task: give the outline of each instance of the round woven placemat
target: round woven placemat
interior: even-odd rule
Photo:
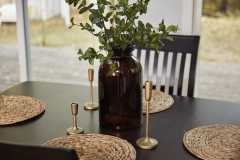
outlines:
[[[239,160],[240,158],[240,126],[223,124],[221,125],[213,125],[200,127],[193,129],[189,131],[184,135],[183,142],[186,148],[192,153],[198,157],[202,159],[212,160],[213,159],[224,159]]]
[[[174,101],[174,99],[169,95],[163,92],[159,91],[152,90],[152,97],[150,101],[149,112],[150,113],[155,113],[165,110],[169,108],[173,105]],[[145,89],[143,89],[143,103],[142,108],[143,114],[146,114],[146,104],[145,93]]]
[[[97,160],[108,159],[113,160],[117,159],[126,160],[135,160],[136,158],[136,152],[132,145],[125,140],[123,140],[119,138],[107,135],[99,134],[74,134],[76,135],[71,135],[58,138],[49,141],[43,144],[43,146],[62,146],[70,148],[73,148],[76,152],[80,160]]]
[[[34,117],[38,115],[44,111],[45,110],[45,106],[43,102],[37,99],[32,97],[22,96],[1,96],[0,99],[0,125],[4,125],[11,124],[29,119]]]

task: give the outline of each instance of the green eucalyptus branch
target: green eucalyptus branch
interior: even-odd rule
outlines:
[[[76,25],[72,17],[70,21],[72,25],[68,28],[75,26],[81,27],[81,30],[86,30],[98,38],[98,40],[100,43],[98,52],[94,48],[90,47],[83,53],[81,49],[79,49],[79,60],[88,60],[91,65],[93,65],[95,59],[99,59],[100,63],[106,60],[109,65],[110,59],[114,54],[113,49],[121,47],[123,51],[129,46],[133,45],[133,41],[136,39],[139,41],[138,46],[143,46],[144,44],[146,48],[150,47],[159,50],[163,47],[162,39],[173,40],[170,36],[166,36],[171,32],[177,33],[178,27],[173,25],[166,27],[163,20],[158,27],[153,27],[150,23],[144,24],[143,22],[139,21],[135,23],[139,17],[139,15],[146,14],[147,12],[147,7],[150,0],[136,0],[136,2],[132,4],[128,4],[128,0],[117,0],[117,4],[113,5],[107,0],[97,0],[97,4],[90,3],[87,7],[86,0],[65,0],[69,5],[74,4],[79,10],[79,14],[82,14],[86,12],[90,12],[89,18],[91,25],[87,23],[85,25],[81,23]],[[106,6],[110,7],[111,11],[104,15],[104,13]],[[96,34],[95,32],[94,25],[98,27],[102,30]],[[109,72],[110,76],[117,67],[112,65],[111,66],[111,73]],[[115,25],[108,28],[104,24],[108,22]],[[99,52],[104,50],[109,52],[106,56]],[[98,5],[97,9],[92,9],[93,5]]]
[[[105,33],[108,38],[108,41],[110,39],[107,32],[106,33],[106,29],[103,17],[102,13],[100,11],[100,14],[102,21],[105,32]],[[101,5],[100,7],[100,2],[101,1],[97,0],[98,9],[100,9]]]

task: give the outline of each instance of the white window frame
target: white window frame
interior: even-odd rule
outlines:
[[[16,1],[17,25],[17,29],[18,47],[19,62],[20,78],[20,82],[29,81],[31,81],[31,66],[30,47],[29,29],[28,10],[27,0],[18,0]]]

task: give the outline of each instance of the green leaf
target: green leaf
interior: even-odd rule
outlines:
[[[112,12],[108,12],[106,15],[107,19],[108,18],[114,13]]]
[[[174,41],[174,39],[173,38],[169,36],[166,36],[162,39],[166,39],[170,41]]]
[[[138,46],[141,47],[143,46],[143,42],[141,41],[139,41]]]
[[[107,58],[107,64],[111,64],[109,63],[111,62],[109,58]]]
[[[101,17],[92,17],[94,18],[90,21],[94,24],[101,22]]]
[[[102,21],[98,23],[96,23],[97,26],[102,29],[104,26]]]
[[[93,14],[99,14],[97,9],[90,9],[89,11]]]
[[[106,45],[105,48],[105,50],[112,50],[112,47],[110,45]]]
[[[89,16],[89,20],[92,22],[93,17],[94,19],[94,14],[90,14]]]
[[[154,43],[155,44],[151,44],[151,47],[156,48],[158,47],[158,45]]]
[[[94,48],[88,47],[90,48],[92,53],[95,54],[96,54],[96,52]]]
[[[88,30],[89,29],[91,28],[91,25],[88,23],[86,23],[85,26]]]
[[[145,29],[144,25],[142,21],[138,21],[138,26],[139,30],[144,30]]]
[[[123,18],[120,23],[120,24],[123,29],[125,26],[125,20]]]
[[[70,20],[70,21],[72,24],[73,26],[74,24],[74,18],[73,16]]]
[[[81,49],[80,48],[77,54],[83,55],[83,53]]]
[[[109,38],[112,38],[114,34],[114,32],[108,29],[106,29],[106,32]]]
[[[103,56],[103,57],[100,58],[100,63],[104,62],[107,58]]]
[[[128,46],[128,44],[127,43],[123,43],[122,48],[122,50],[125,50]]]
[[[111,25],[113,23],[114,19],[115,18],[111,18],[110,21]]]
[[[153,38],[154,38],[155,34],[154,32],[150,32],[150,37]]]
[[[101,12],[99,13],[104,13],[105,5],[102,5],[99,10]]]
[[[153,26],[149,23],[147,23],[146,26],[147,29],[153,28]]]
[[[146,44],[145,47],[145,48],[149,48],[150,46],[150,44]]]
[[[88,7],[82,7],[84,8],[80,9],[79,14],[81,14],[87,11],[88,9]]]
[[[143,36],[143,40],[146,41],[148,40],[148,36],[146,34]]]
[[[115,23],[119,25],[120,23],[120,19],[117,17],[115,17]]]
[[[161,31],[165,31],[165,26],[162,22],[160,25],[159,23],[159,28]]]
[[[112,70],[109,72],[108,73],[106,76],[107,77],[112,75],[114,71],[115,70]]]
[[[83,57],[81,56],[79,56],[79,61],[81,61]]]
[[[89,59],[89,64],[94,65],[94,60],[91,56]]]
[[[80,23],[81,26],[84,27],[83,23]]]
[[[166,31],[171,32],[171,31],[175,33],[176,33],[178,29],[179,28],[173,25],[169,26],[166,30]]]
[[[103,56],[103,54],[99,54],[95,57],[98,59],[101,59]]]
[[[139,41],[141,41],[141,37],[139,36],[138,36],[135,38]]]
[[[94,5],[92,2],[87,8],[88,8],[88,10],[92,8]]]
[[[82,7],[84,7],[84,4],[80,4],[78,8],[79,9]]]
[[[156,48],[159,50],[164,46],[162,45],[160,45]]]
[[[116,64],[112,64],[110,67],[110,69],[115,69],[116,68]]]
[[[125,16],[125,13],[123,12],[116,12],[117,17],[118,15],[123,16]]]
[[[112,50],[108,53],[107,57],[112,58],[112,57],[114,54],[113,50]]]
[[[151,43],[156,43],[158,41],[158,37],[155,37],[153,38]]]
[[[99,49],[103,49],[105,47],[103,46],[99,46]]]
[[[100,36],[99,37],[99,42],[104,45],[105,45],[106,41],[105,41],[104,37]]]
[[[87,50],[84,55],[85,56],[90,56],[94,54],[93,52]]]
[[[126,26],[127,30],[128,29],[133,26],[134,23],[131,21],[130,20]]]

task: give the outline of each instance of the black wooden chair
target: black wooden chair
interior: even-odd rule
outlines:
[[[134,42],[136,45],[136,49],[134,54],[138,59],[141,63],[143,68],[143,87],[146,80],[152,80],[153,84],[153,88],[159,91],[163,91],[169,94],[186,96],[193,97],[194,93],[194,85],[195,81],[198,51],[200,36],[192,36],[174,35],[170,35],[175,41],[162,40],[164,47],[160,51],[160,55],[156,50],[151,48],[139,47],[137,46],[138,42],[136,39]],[[151,62],[150,56],[154,57]]]
[[[2,142],[0,142],[0,159],[3,160],[78,160],[78,157],[74,149],[64,148],[56,147],[38,146],[26,145],[18,144],[14,144]]]

